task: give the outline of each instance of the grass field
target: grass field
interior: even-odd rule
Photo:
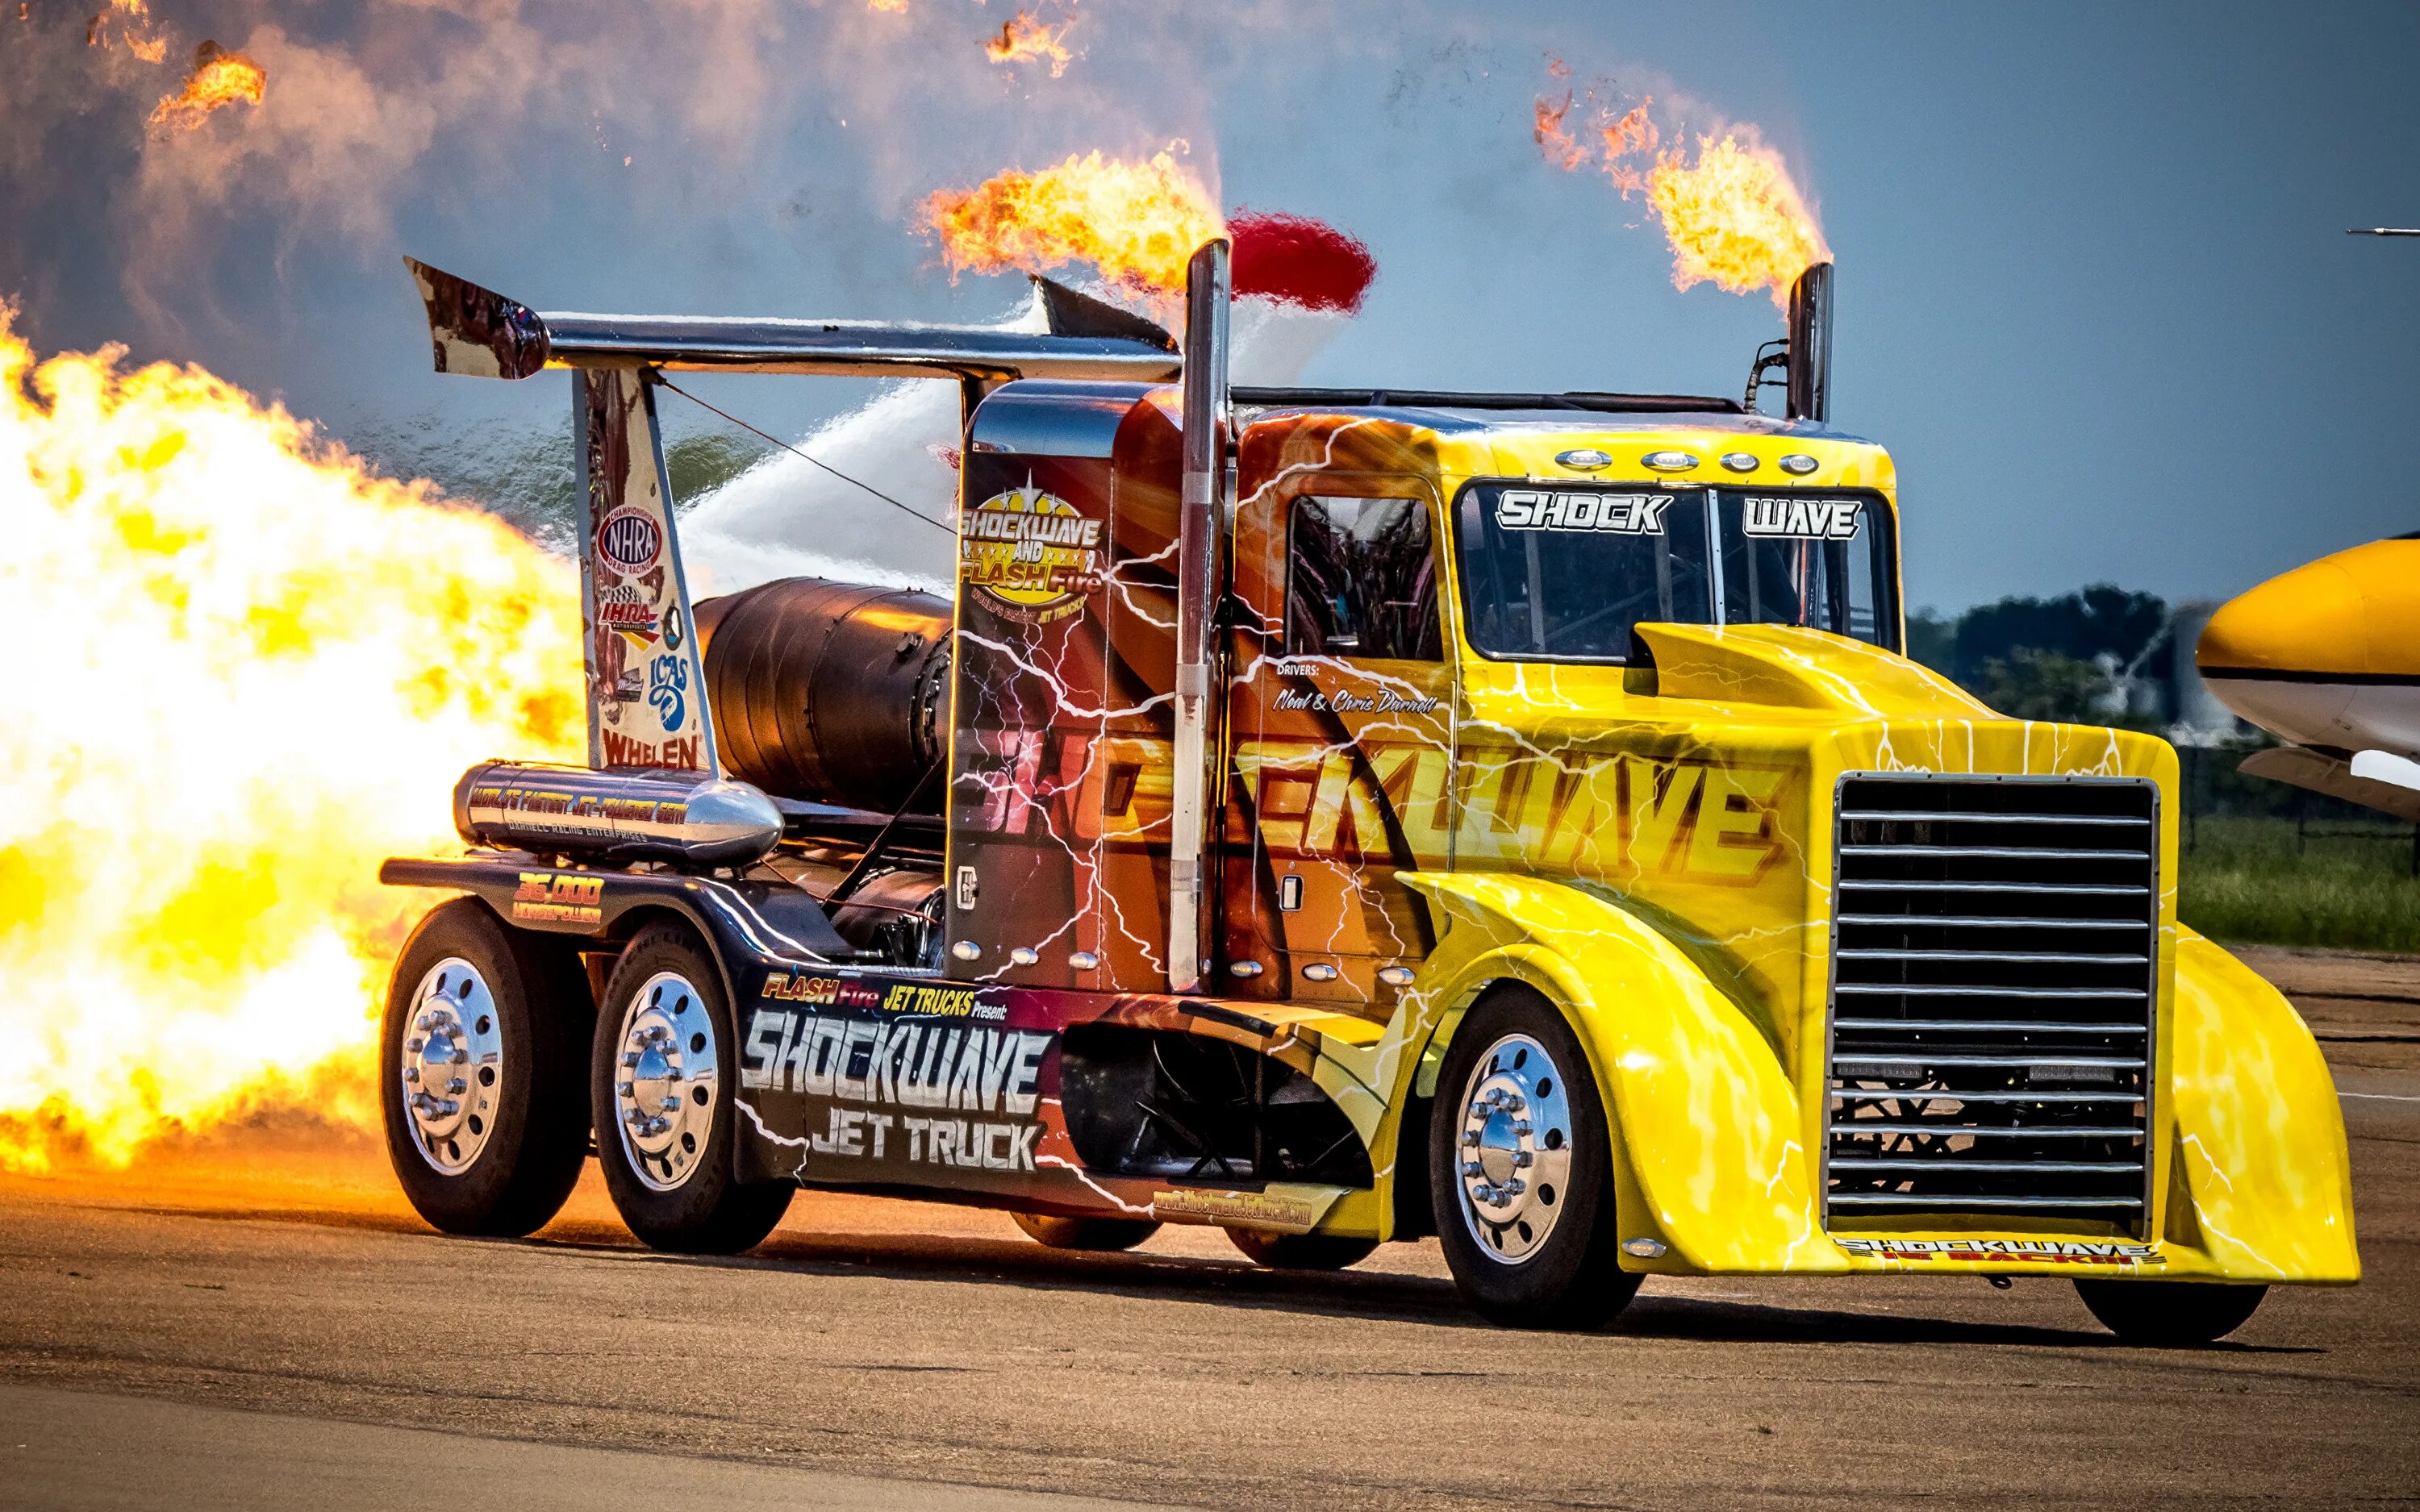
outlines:
[[[2193,847],[2180,851],[2180,921],[2219,941],[2420,952],[2420,881],[2412,877],[2412,830],[2407,824],[2314,824],[2299,854],[2291,818],[2202,818],[2195,827]]]

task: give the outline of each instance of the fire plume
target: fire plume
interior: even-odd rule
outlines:
[[[1666,134],[1650,114],[1651,99],[1621,114],[1600,108],[1594,116],[1595,162],[1625,199],[1639,193],[1663,227],[1674,256],[1674,285],[1683,291],[1703,281],[1732,293],[1767,292],[1777,306],[1786,308],[1790,285],[1806,268],[1830,256],[1819,226],[1780,154],[1756,141],[1753,131],[1698,135],[1693,157],[1685,144],[1665,147]],[[1565,124],[1578,101],[1568,88],[1560,98],[1538,96],[1533,136],[1547,162],[1568,172],[1589,163],[1591,155],[1579,133]]]
[[[20,633],[0,745],[0,1026],[14,1051],[0,1067],[0,1169],[42,1169],[68,1160],[123,1164],[160,1135],[203,1130],[272,1105],[305,1108],[334,1123],[376,1126],[369,1053],[387,962],[426,899],[376,885],[381,856],[451,846],[450,785],[469,763],[494,753],[578,759],[582,747],[575,579],[570,568],[488,515],[441,501],[427,485],[383,481],[296,420],[198,369],[160,364],[126,372],[116,349],[37,360],[0,304],[0,514],[10,532],[0,588]]]
[[[152,126],[194,130],[212,113],[238,100],[257,105],[265,97],[265,73],[258,64],[241,53],[223,48],[215,40],[205,40],[195,50],[193,72],[178,94],[163,97],[149,119]]]
[[[1220,234],[1225,222],[1205,185],[1164,151],[1143,161],[1111,159],[1095,150],[1037,172],[1009,171],[968,190],[937,192],[924,201],[923,215],[954,276],[963,271],[1042,270],[1075,264],[1092,265],[1110,284],[1162,298],[1183,291],[1187,258],[1202,243]]]
[[[1662,222],[1674,255],[1674,286],[1683,290],[1703,280],[1733,294],[1767,290],[1776,305],[1786,308],[1790,285],[1806,268],[1829,256],[1823,239],[1778,154],[1757,145],[1743,147],[1728,133],[1718,141],[1700,136],[1695,162],[1685,162],[1677,150],[1661,157],[1647,177],[1647,200]]]
[[[1063,23],[1055,28],[1043,22],[1031,10],[1019,10],[1003,24],[999,33],[986,39],[983,46],[987,56],[996,63],[1009,64],[1023,61],[1047,62],[1052,78],[1063,76],[1073,56],[1063,40],[1074,23]]]

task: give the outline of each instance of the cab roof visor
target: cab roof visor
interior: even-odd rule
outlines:
[[[1068,289],[1043,293],[1047,332],[899,322],[538,312],[490,290],[407,257],[427,311],[436,371],[508,378],[525,378],[547,367],[649,367],[671,370],[993,379],[1041,378],[1165,381],[1177,378],[1182,363],[1173,340],[1155,325]]]

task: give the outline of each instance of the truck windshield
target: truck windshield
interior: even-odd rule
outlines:
[[[1887,514],[1870,496],[1790,492],[1768,495],[1714,490],[1681,490],[1613,486],[1546,485],[1509,481],[1473,482],[1456,500],[1455,521],[1467,635],[1474,650],[1490,658],[1625,663],[1637,623],[1799,625],[1840,633],[1891,647],[1898,619],[1887,596],[1894,579]],[[1709,551],[1709,525],[1719,532],[1720,551]]]

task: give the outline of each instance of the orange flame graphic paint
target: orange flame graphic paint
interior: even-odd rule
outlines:
[[[584,747],[575,573],[491,516],[440,501],[427,485],[385,481],[293,419],[194,367],[120,368],[116,350],[36,360],[0,304],[0,594],[16,627],[8,718],[0,725],[0,1035],[16,1048],[0,1070],[0,1170],[85,1161],[123,1164],[160,1135],[205,1130],[270,1106],[305,1108],[335,1123],[376,1128],[371,1050],[387,963],[426,897],[377,886],[383,856],[454,848],[447,795],[468,764],[500,751],[578,761]]]

